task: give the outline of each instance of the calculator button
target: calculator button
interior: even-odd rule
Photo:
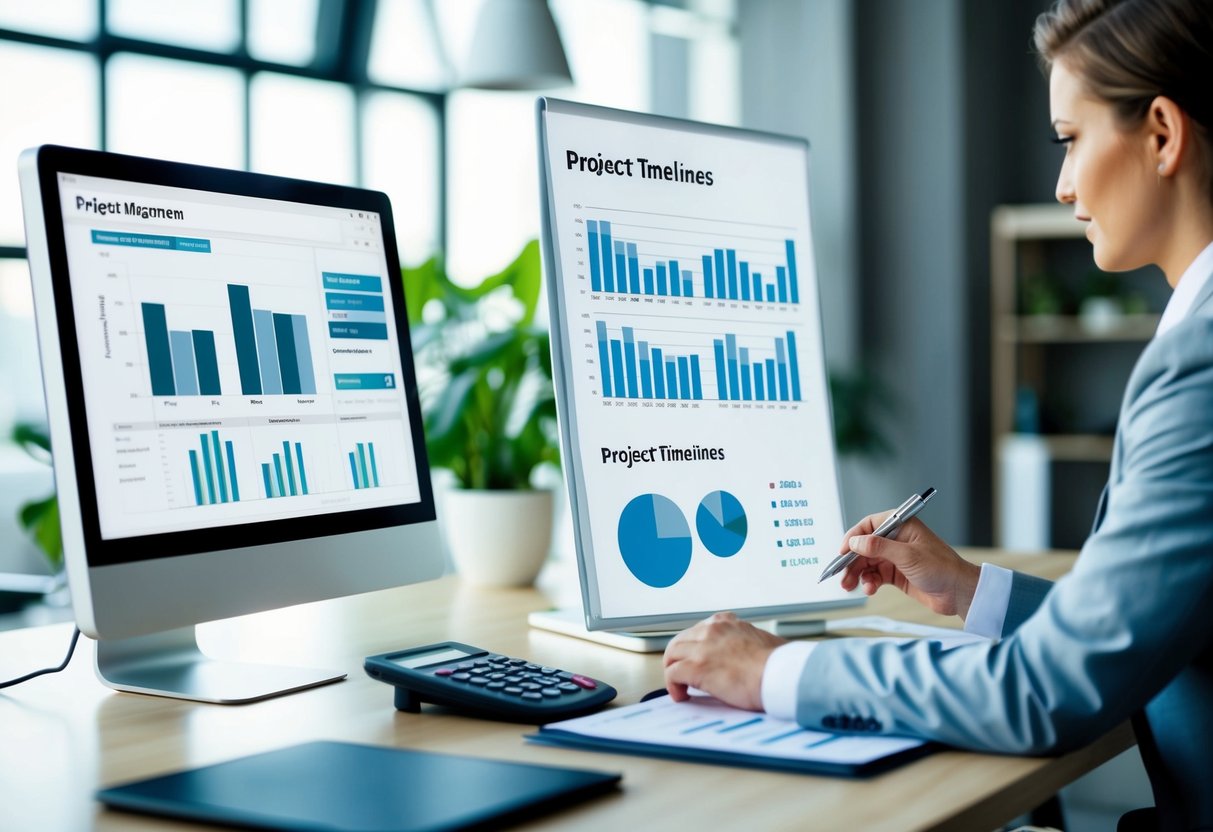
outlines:
[[[473,685],[482,686],[488,684],[490,680],[485,677],[479,676],[473,676],[467,681]]]
[[[525,665],[528,663],[524,660],[515,658],[507,659],[508,664],[517,666],[521,665]]]
[[[504,693],[512,695],[520,695],[524,692],[522,688],[517,686],[508,686],[504,688]]]
[[[491,664],[487,661],[483,660],[479,660],[472,663],[472,666],[477,669],[482,668],[486,668]]]
[[[543,666],[540,671],[545,675],[549,676],[554,674],[558,672],[555,668]]]
[[[509,675],[511,676],[506,676],[504,680],[509,683],[514,684],[524,681],[524,676],[518,675]]]
[[[542,700],[543,696],[539,693],[534,691],[527,691],[521,694],[523,699],[532,700]]]
[[[533,673],[540,671],[540,667],[538,665],[530,664],[525,664],[525,669]]]
[[[470,673],[462,672],[458,672],[452,674],[449,678],[455,681],[468,681],[471,677]]]
[[[476,664],[472,662],[463,662],[457,665],[457,669],[462,670],[468,670],[472,669]]]
[[[524,682],[519,685],[523,690],[530,691],[536,691],[541,689],[543,687],[541,685],[530,682]]]
[[[570,672],[564,671],[559,671],[553,675],[564,680],[568,680],[572,678],[574,674]]]
[[[567,693],[576,693],[582,689],[574,684],[564,682],[557,685],[558,689]]]
[[[488,674],[488,679],[496,681],[505,678],[506,674],[501,672],[496,672]]]
[[[551,698],[559,698],[562,694],[558,689],[550,687],[544,687],[541,692],[543,696]]]
[[[587,690],[593,690],[597,688],[597,683],[593,680],[583,676],[574,674],[571,678],[571,682]]]
[[[455,672],[453,668],[444,667],[438,669],[434,671],[434,675],[442,677],[450,676]]]
[[[493,663],[505,661],[506,657],[500,655],[494,654],[489,654],[486,658],[489,662],[493,662]]]
[[[559,679],[547,675],[536,677],[535,681],[546,686],[551,686],[559,683]]]
[[[505,683],[500,681],[491,681],[486,685],[486,689],[493,690],[501,690],[506,687]]]

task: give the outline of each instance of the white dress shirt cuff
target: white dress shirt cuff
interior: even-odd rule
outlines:
[[[769,657],[763,673],[761,688],[761,695],[763,710],[772,717],[795,721],[800,679],[812,651],[817,646],[815,642],[793,641],[776,648]]]
[[[1001,637],[1009,605],[1013,580],[1012,570],[987,563],[982,565],[979,580],[964,626],[964,631],[990,638],[997,639]]]

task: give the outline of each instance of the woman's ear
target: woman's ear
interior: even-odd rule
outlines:
[[[1151,103],[1147,112],[1144,127],[1147,135],[1152,164],[1161,177],[1172,176],[1177,170],[1189,143],[1191,126],[1187,115],[1173,100],[1165,96],[1157,96]]]

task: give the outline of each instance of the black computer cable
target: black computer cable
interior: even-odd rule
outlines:
[[[11,680],[0,682],[0,690],[17,685],[43,675],[60,672],[67,667],[74,653],[81,632],[77,626],[74,631],[68,650],[67,654],[62,662],[59,666],[51,668],[45,668]]]

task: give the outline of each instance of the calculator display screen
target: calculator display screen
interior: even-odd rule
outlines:
[[[473,655],[461,650],[449,648],[441,648],[391,659],[392,662],[406,668],[412,669],[439,663],[463,660]]]

